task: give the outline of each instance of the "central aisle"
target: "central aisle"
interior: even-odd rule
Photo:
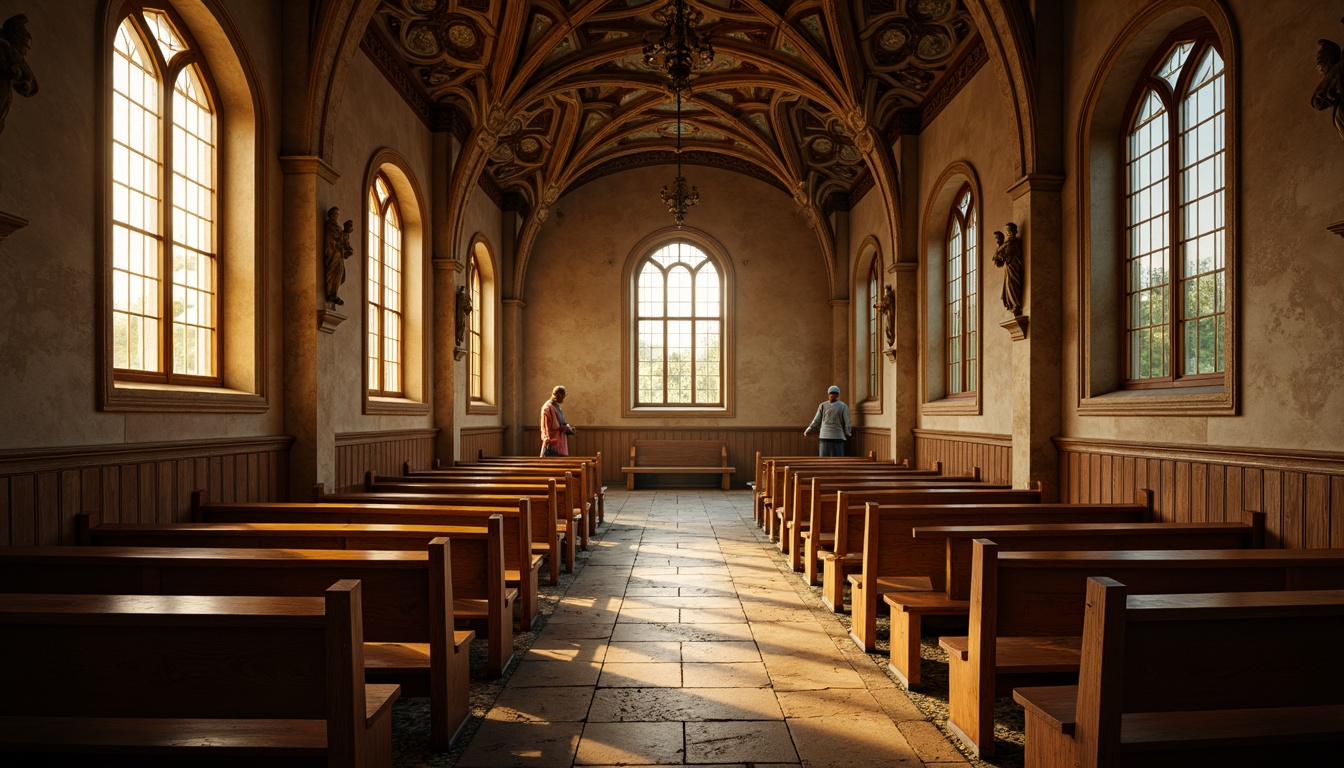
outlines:
[[[750,491],[608,491],[604,530],[590,543],[591,553],[457,763],[458,768],[554,767],[619,765],[860,766],[867,768],[967,765],[966,760],[918,710],[888,676],[850,641],[837,618],[806,601],[800,578],[781,571],[775,548],[754,525]]]

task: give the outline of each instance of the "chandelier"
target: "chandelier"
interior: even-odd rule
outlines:
[[[668,76],[676,101],[676,149],[677,173],[673,183],[662,188],[661,199],[671,213],[678,228],[682,227],[689,208],[699,202],[698,188],[688,185],[681,171],[681,138],[683,131],[681,107],[683,93],[689,95],[690,75],[695,67],[713,62],[714,52],[707,36],[703,36],[694,28],[703,18],[703,13],[692,7],[684,0],[673,0],[654,13],[652,17],[663,25],[662,37],[644,44],[645,63],[662,69]]]
[[[661,192],[662,201],[673,215],[674,222],[677,228],[681,228],[690,207],[699,203],[698,189],[693,185],[689,186],[681,171],[681,138],[682,132],[680,91],[676,91],[676,98],[676,177],[671,185],[664,185]]]

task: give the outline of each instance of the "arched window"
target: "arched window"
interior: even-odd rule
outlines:
[[[1211,32],[1178,33],[1161,48],[1138,82],[1125,123],[1125,288],[1126,378],[1130,387],[1220,383],[1226,367],[1227,247],[1226,228],[1226,82],[1223,59]]]
[[[113,46],[111,89],[111,205],[110,334],[112,367],[117,380],[213,386],[220,385],[218,214],[218,129],[212,89],[202,58],[180,24],[165,11],[146,8],[131,11],[118,25]]]
[[[481,272],[477,257],[473,254],[470,260],[468,277],[469,293],[472,308],[470,313],[467,332],[469,349],[469,396],[471,401],[482,401],[484,397],[484,353],[482,333],[483,299]]]
[[[882,286],[879,259],[873,258],[869,264],[865,305],[868,309],[867,326],[867,354],[868,380],[864,399],[876,399],[880,393],[880,325]]]
[[[713,408],[725,408],[725,336],[726,294],[720,268],[708,253],[685,239],[662,243],[635,265],[634,407]]]
[[[397,397],[402,394],[403,326],[402,280],[403,276],[402,246],[403,234],[397,199],[386,176],[379,171],[369,189],[367,251],[367,361],[368,390],[371,395]]]
[[[977,216],[970,187],[966,185],[957,193],[947,226],[945,257],[945,342],[946,392],[949,396],[976,391],[978,379],[979,319],[978,292],[978,237]]]

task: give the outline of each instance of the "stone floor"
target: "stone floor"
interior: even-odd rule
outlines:
[[[749,491],[610,491],[606,498],[606,521],[576,571],[553,590],[541,631],[519,638],[530,645],[510,669],[504,685],[473,681],[473,704],[480,718],[454,752],[433,756],[399,747],[396,765],[468,768],[546,768],[625,765],[790,766],[938,767],[990,765],[964,756],[927,713],[888,674],[880,657],[862,652],[849,640],[843,619],[823,609],[754,524]],[[399,715],[402,724],[415,717],[414,700]]]

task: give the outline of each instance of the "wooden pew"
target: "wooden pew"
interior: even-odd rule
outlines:
[[[455,477],[463,480],[484,479],[503,481],[530,480],[543,482],[547,479],[555,479],[558,484],[566,485],[571,482],[566,473],[572,476],[576,487],[572,495],[576,501],[572,514],[582,521],[574,538],[576,545],[586,549],[590,530],[596,528],[592,522],[595,499],[583,489],[591,487],[594,466],[584,461],[577,470],[561,465],[542,467],[514,465],[481,465],[408,471],[406,477],[420,480],[430,478]],[[560,513],[557,519],[564,519],[564,514]]]
[[[1224,549],[1257,548],[1263,545],[1264,514],[1246,511],[1244,523],[1062,523],[1011,525],[947,525],[914,527],[913,538],[945,542],[946,591],[922,593],[907,592],[886,594],[883,599],[891,611],[890,652],[891,668],[908,688],[920,684],[920,635],[924,616],[968,616],[971,579],[972,540],[980,538],[994,540],[1003,551],[1114,550],[1139,549]]]
[[[801,465],[807,462],[814,462],[823,458],[813,455],[783,455],[767,456],[757,451],[755,455],[754,480],[749,484],[753,491],[753,510],[757,524],[762,528],[766,527],[765,511],[770,508],[774,500],[774,492],[771,480],[775,462]],[[824,457],[836,467],[857,464],[876,464],[876,452],[870,451],[866,456],[850,457]],[[881,465],[909,467],[908,459],[898,464],[881,463]]]
[[[478,450],[478,458],[475,466],[488,466],[495,465],[535,467],[568,466],[581,471],[586,463],[592,470],[583,474],[588,481],[584,496],[595,501],[596,516],[590,531],[590,535],[596,532],[596,524],[604,522],[604,498],[607,487],[602,484],[605,477],[602,451],[590,456],[573,455],[562,457],[485,456],[483,450]],[[457,462],[454,466],[469,467],[473,464]],[[408,462],[404,474],[411,475]]]
[[[170,766],[199,765],[391,767],[391,707],[401,693],[398,685],[365,684],[361,583],[343,579],[309,597],[250,597],[0,594],[0,752],[5,766],[30,765]]]
[[[479,610],[478,600],[454,598],[448,539],[436,538],[422,551],[143,547],[35,546],[0,547],[0,591],[43,593],[300,596],[318,594],[337,577],[359,579],[364,587],[365,665],[373,682],[399,682],[408,694],[428,695],[431,700],[431,744],[444,750],[466,721],[471,633],[455,633],[456,609]],[[503,626],[490,625],[490,673],[498,677],[512,656],[512,626],[506,613]]]
[[[658,440],[643,440],[635,439],[630,447],[629,464],[621,468],[626,477],[628,490],[634,490],[636,476],[642,474],[720,474],[720,490],[728,491],[735,468],[728,465],[726,444],[719,440],[686,440],[680,439]]]
[[[871,502],[881,505],[926,504],[1036,504],[1041,503],[1041,491],[989,487],[968,489],[950,488],[857,491],[841,491],[836,493],[834,550],[819,552],[823,568],[822,602],[837,613],[844,608],[844,590],[849,575],[859,571],[863,564],[866,503]],[[825,504],[819,514],[827,514]]]
[[[794,491],[792,480],[800,472],[814,473],[818,472],[838,476],[870,476],[874,478],[916,476],[937,477],[942,475],[941,462],[930,469],[915,469],[905,465],[885,464],[866,464],[836,465],[836,458],[822,459],[814,458],[799,462],[772,462],[768,468],[772,490],[768,505],[772,513],[766,516],[764,527],[770,539],[779,542],[782,537],[781,529]]]
[[[512,499],[524,497],[534,500],[540,495],[549,499],[545,505],[533,503],[532,551],[546,557],[550,582],[557,585],[561,566],[568,572],[572,572],[575,553],[574,538],[579,520],[578,515],[564,516],[564,510],[572,508],[572,497],[577,487],[567,473],[568,483],[558,483],[553,479],[535,482],[483,478],[433,477],[414,478],[379,476],[370,471],[366,473],[364,494],[422,494],[479,496],[485,494]],[[332,494],[339,498],[350,499],[346,494]],[[330,496],[324,493],[314,498],[321,500]],[[553,524],[546,519],[547,513],[555,519]],[[555,538],[554,549],[550,539]]]
[[[949,656],[949,728],[979,755],[993,754],[993,700],[1020,686],[1071,684],[1077,681],[1087,577],[1103,575],[1125,583],[1132,594],[1147,594],[1344,588],[1344,549],[1263,550],[1134,550],[1122,551],[1000,552],[994,541],[976,540],[973,564],[969,629],[967,637],[943,637],[938,640]]]
[[[1313,766],[1339,764],[1344,743],[1344,654],[1339,646],[1344,633],[1344,590],[1131,595],[1121,582],[1108,578],[1088,578],[1079,685],[1017,689],[1014,694],[1026,711],[1026,764],[1038,768],[1121,768],[1128,766],[1214,766],[1236,768],[1289,765]]]
[[[912,529],[922,525],[980,525],[992,523],[1011,524],[1062,522],[1086,523],[1141,522],[1149,518],[1150,510],[1144,505],[1043,504],[1033,503],[904,504],[889,506],[868,502],[865,509],[862,543],[862,561],[860,571],[849,575],[852,623],[850,637],[867,653],[876,648],[876,615],[884,594],[898,592],[943,593],[947,589],[945,542],[913,538]]]
[[[538,574],[540,559],[531,553],[530,503],[524,497],[515,509],[484,506],[479,507],[381,503],[373,504],[305,502],[207,502],[199,491],[193,495],[192,520],[196,522],[241,523],[337,523],[484,526],[492,515],[499,514],[503,519],[504,567],[507,587],[518,591],[517,604],[520,614],[520,628],[528,630],[538,615]]]

